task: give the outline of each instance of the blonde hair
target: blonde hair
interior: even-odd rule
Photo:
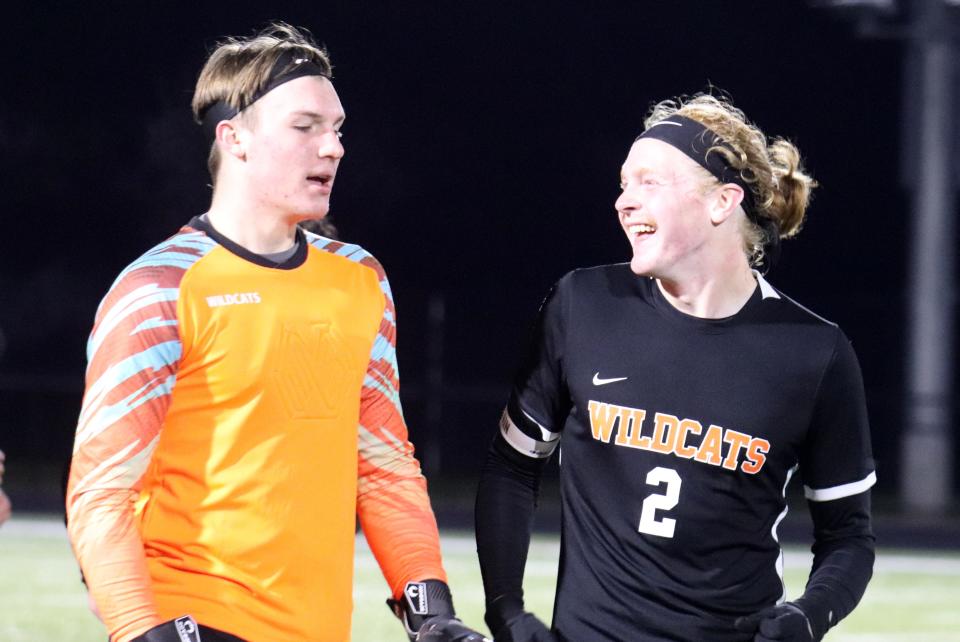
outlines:
[[[273,22],[252,37],[246,38],[230,37],[218,43],[208,58],[198,77],[192,101],[192,109],[195,121],[201,123],[205,112],[218,102],[222,102],[246,116],[243,112],[269,81],[279,58],[288,52],[317,65],[329,79],[332,75],[332,68],[327,51],[314,43],[308,30],[297,28],[283,22]],[[208,163],[211,178],[215,180],[220,161],[218,148],[214,142],[209,152]],[[288,70],[276,70],[280,75]]]
[[[704,93],[687,98],[679,98],[662,101],[653,106],[644,122],[645,130],[673,115],[683,116],[698,122],[719,136],[727,144],[713,147],[708,153],[721,153],[731,168],[739,172],[741,179],[751,188],[754,205],[753,218],[745,217],[743,226],[744,250],[751,265],[758,265],[764,259],[764,248],[771,242],[795,236],[802,227],[813,190],[818,184],[802,167],[800,152],[794,144],[782,138],[769,139],[758,127],[747,120],[743,112],[725,98]],[[768,238],[763,226],[758,221],[769,220],[776,223],[778,239]]]

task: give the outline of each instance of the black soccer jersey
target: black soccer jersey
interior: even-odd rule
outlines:
[[[575,271],[562,279],[544,302],[532,353],[517,380],[501,423],[501,438],[529,458],[547,458],[559,443],[562,502],[562,547],[553,628],[567,642],[642,640],[744,640],[733,628],[734,619],[785,599],[777,526],[786,514],[785,490],[798,468],[808,500],[826,502],[866,492],[875,481],[861,375],[854,353],[843,331],[779,293],[757,274],[757,291],[736,315],[723,319],[703,319],[682,314],[666,301],[654,279],[638,277],[624,264]]]

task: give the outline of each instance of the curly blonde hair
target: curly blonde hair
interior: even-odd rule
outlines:
[[[743,112],[725,98],[701,92],[691,97],[664,100],[654,105],[644,121],[645,130],[674,115],[679,115],[697,121],[720,137],[726,145],[715,146],[708,151],[722,154],[731,168],[739,172],[741,179],[751,188],[754,204],[754,221],[749,216],[743,219],[744,250],[751,265],[763,263],[765,246],[780,239],[793,237],[801,230],[816,181],[802,167],[800,152],[794,144],[783,138],[769,139],[758,127],[747,120]],[[776,223],[778,239],[769,238],[760,223],[761,219],[769,219]]]

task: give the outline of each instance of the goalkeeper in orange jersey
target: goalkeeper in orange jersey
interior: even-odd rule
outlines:
[[[349,641],[355,524],[357,516],[390,588],[394,612],[403,620],[409,637],[436,640],[482,640],[456,619],[442,563],[437,527],[421,471],[408,438],[398,396],[395,311],[389,283],[381,265],[362,248],[303,231],[297,223],[325,216],[343,149],[340,131],[345,115],[332,82],[329,56],[302,31],[278,22],[253,37],[227,39],[212,52],[198,77],[192,108],[210,142],[209,167],[214,189],[209,210],[130,264],[116,280],[99,307],[89,342],[85,395],[77,429],[67,499],[70,540],[112,642],[248,641],[255,642]]]

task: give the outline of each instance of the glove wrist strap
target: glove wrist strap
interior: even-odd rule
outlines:
[[[402,621],[409,638],[413,640],[424,623],[433,618],[439,617],[456,618],[450,590],[446,583],[440,580],[429,579],[424,581],[408,582],[405,586],[403,592],[399,599],[388,599],[387,604],[398,618]]]

